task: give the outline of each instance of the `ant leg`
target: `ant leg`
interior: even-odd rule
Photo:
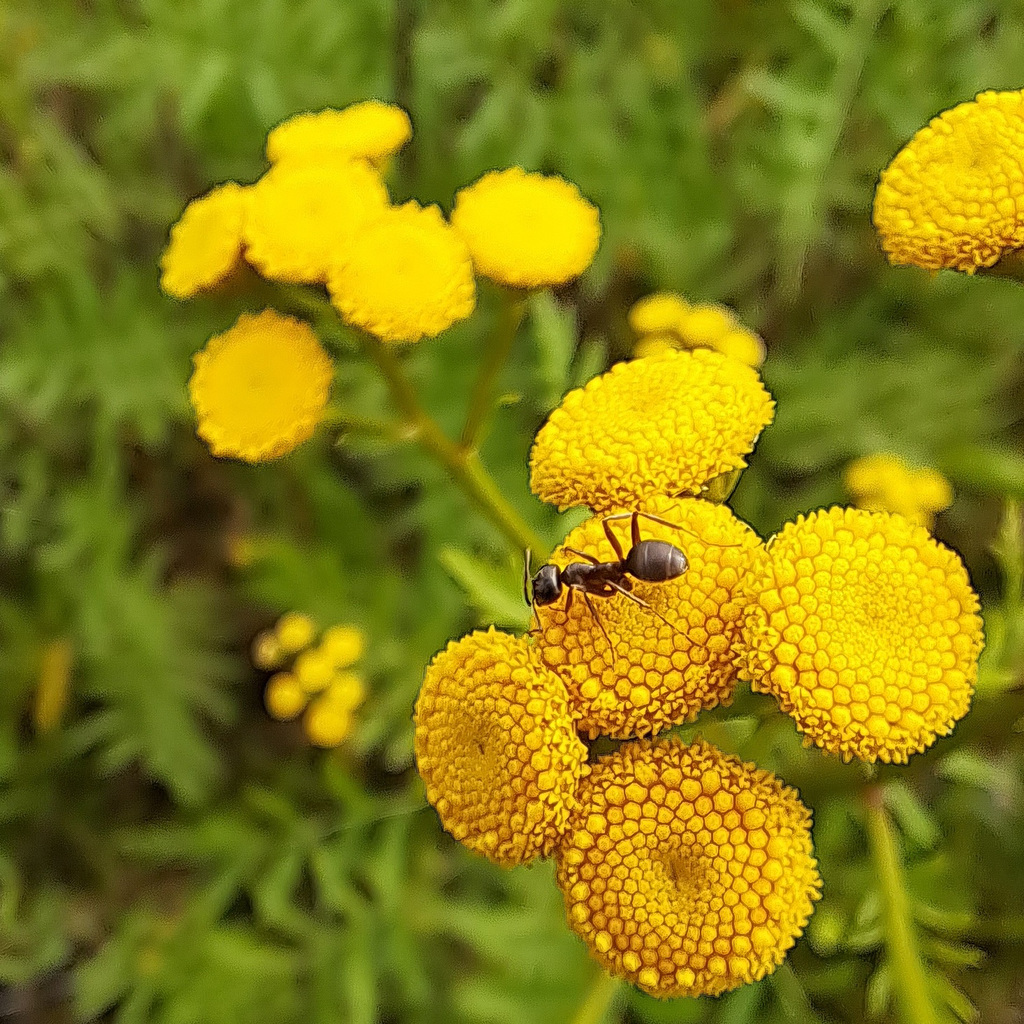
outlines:
[[[653,514],[637,510],[633,512],[613,514],[605,517],[605,521],[631,518],[633,527],[637,526],[637,517],[642,517],[663,526],[686,534],[699,540],[704,540],[692,530],[677,523],[672,522]],[[740,547],[743,543],[716,543],[714,547]],[[632,532],[634,547],[639,541],[639,529],[635,528]]]
[[[700,646],[689,634],[685,629],[680,628],[680,626],[672,622],[654,608],[647,602],[638,596],[615,583],[610,581],[609,584],[613,589],[657,617],[674,631],[681,633],[695,646]]]
[[[585,602],[591,614],[601,630],[608,644],[610,650],[614,652],[614,647],[606,630],[586,590],[581,590]]]
[[[601,564],[600,560],[591,555],[571,547],[566,547],[565,550],[577,556],[586,560],[592,564],[597,565]]]
[[[622,546],[609,525],[610,520],[620,518],[622,516],[608,516],[603,518],[602,525],[607,538],[613,549],[619,562],[624,561],[625,557]]]

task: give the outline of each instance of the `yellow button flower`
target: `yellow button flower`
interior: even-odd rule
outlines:
[[[332,301],[346,321],[390,342],[409,342],[435,336],[455,322],[470,316],[475,306],[475,285],[469,252],[460,235],[447,224],[436,206],[424,208],[412,202],[389,210],[361,232],[356,243],[336,263],[327,280]]]
[[[286,654],[293,654],[306,648],[312,643],[316,636],[317,631],[315,622],[309,615],[295,611],[285,613],[280,617],[275,626],[275,634],[281,651]]]
[[[521,167],[490,172],[457,193],[451,223],[465,238],[478,273],[506,286],[527,289],[561,285],[578,276],[591,264],[597,249],[601,231],[598,210],[581,195],[577,187],[560,177],[525,172]]]
[[[321,647],[327,655],[335,669],[342,669],[348,667],[362,658],[365,648],[365,638],[363,632],[357,627],[345,625],[334,625],[325,630],[321,640]]]
[[[315,746],[326,748],[337,748],[351,733],[354,723],[353,712],[365,697],[365,688],[361,677],[353,673],[347,672],[335,675],[329,686],[311,701],[303,720],[303,725],[308,739]]]
[[[264,695],[264,700],[268,713],[277,720],[286,721],[296,718],[306,706],[308,695],[298,680],[291,672],[277,672],[268,680]]]
[[[657,997],[716,995],[757,980],[774,970],[802,932],[821,890],[810,834],[810,814],[795,791],[770,774],[699,741],[690,747],[674,740],[630,743],[598,761],[580,787],[579,803],[557,852],[557,879],[565,898],[569,922],[605,968]]]
[[[691,305],[674,293],[656,293],[640,300],[630,309],[629,324],[638,339],[634,349],[634,357],[644,357],[662,352],[669,348],[711,348],[756,368],[763,364],[765,356],[764,344],[758,335],[742,326],[733,312],[724,306],[713,304]]]
[[[275,166],[252,187],[244,232],[247,259],[268,279],[294,283],[323,283],[332,265],[347,255],[361,231],[388,207],[388,196],[380,177],[364,160],[345,160],[339,157],[317,162],[289,161]]]
[[[854,509],[833,508],[797,518],[768,543],[764,574],[751,581],[754,591],[738,646],[756,690],[771,693],[811,742],[848,760],[903,762],[949,732],[969,708],[983,639],[977,599],[959,557],[900,516]]]
[[[341,110],[327,109],[314,113],[303,113],[287,119],[269,133],[266,148],[268,161],[275,164],[284,160],[314,160],[335,156],[365,158],[380,167],[408,141],[412,133],[409,116],[402,108],[375,100],[369,100],[353,104]]]
[[[269,630],[259,633],[255,638],[251,647],[251,657],[253,665],[258,669],[268,671],[279,668],[283,664],[284,654],[274,632]]]
[[[933,469],[911,467],[896,455],[881,453],[862,457],[851,462],[844,471],[844,482],[858,507],[873,511],[897,512],[914,524],[931,528],[936,513],[948,507],[953,501],[952,489],[946,478]]]
[[[582,594],[573,592],[567,613],[568,590],[552,604],[535,608],[539,626],[535,644],[542,659],[564,682],[581,731],[593,738],[599,735],[621,738],[658,733],[667,727],[693,718],[699,711],[731,700],[737,676],[731,653],[745,609],[742,581],[764,556],[759,537],[726,507],[697,499],[653,498],[641,509],[682,528],[675,529],[638,517],[641,539],[667,541],[681,550],[690,565],[677,579],[656,583],[632,582],[632,594],[650,606],[646,608],[620,594],[590,597],[589,604]],[[550,560],[560,567],[581,559],[570,548],[607,562],[619,557],[606,536],[602,518],[594,517],[572,531]],[[608,522],[624,553],[631,547],[629,519]]]
[[[490,629],[452,642],[428,666],[415,711],[415,749],[418,767],[426,785],[427,797],[437,810],[443,825],[457,840],[501,865],[513,866],[550,853],[574,806],[579,779],[585,774],[587,751],[576,733],[564,689],[557,676],[540,663],[526,640]]]
[[[313,435],[326,404],[333,371],[332,362],[307,324],[269,309],[255,315],[243,314],[232,328],[210,340],[204,350],[194,355],[194,371],[189,382],[190,399],[198,417],[198,434],[208,443],[212,454],[259,462],[282,456]]]
[[[185,299],[220,284],[241,264],[243,231],[249,191],[230,181],[190,203],[178,221],[171,229],[169,243],[161,258],[161,288],[169,295],[178,299]]]
[[[883,249],[892,263],[914,265],[933,270],[950,268],[972,273],[978,268],[992,266],[1006,250],[1024,246],[1024,91],[1002,92],[988,91],[935,117],[911,139],[883,172],[875,195],[873,218]]]
[[[715,352],[700,349],[620,363],[582,388],[568,393],[538,434],[531,455],[531,487],[538,496],[563,508],[584,503],[596,511],[633,507],[649,495],[699,494],[712,479],[746,464],[744,456],[751,451],[762,428],[771,421],[775,405],[753,368]]]

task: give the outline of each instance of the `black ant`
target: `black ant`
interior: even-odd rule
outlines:
[[[617,557],[616,561],[602,562],[593,556],[570,547],[565,549],[585,561],[572,562],[560,569],[556,564],[546,564],[530,579],[530,549],[525,551],[524,582],[524,599],[534,608],[553,604],[566,591],[565,614],[571,609],[574,591],[580,593],[611,647],[611,641],[591,601],[592,596],[609,597],[617,593],[651,612],[671,627],[676,628],[644,600],[632,592],[632,579],[654,583],[666,582],[680,577],[688,569],[688,561],[681,549],[666,541],[640,539],[639,516],[667,527],[686,532],[684,528],[649,513],[634,511],[606,516],[602,522],[605,533]],[[631,548],[626,554],[610,526],[610,522],[627,518],[631,519]]]

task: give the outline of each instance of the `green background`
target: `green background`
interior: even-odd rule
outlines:
[[[255,467],[213,459],[197,438],[185,388],[192,352],[268,296],[255,291],[180,305],[159,294],[157,258],[184,203],[222,180],[255,181],[267,129],[291,114],[378,96],[408,108],[416,133],[391,172],[392,195],[451,207],[454,191],[488,169],[516,164],[566,175],[601,209],[604,235],[596,263],[577,285],[535,298],[500,383],[501,400],[481,455],[509,501],[552,544],[572,523],[529,495],[525,462],[533,433],[562,394],[628,353],[627,308],[655,288],[732,305],[768,344],[763,376],[779,405],[732,503],[765,537],[806,509],[844,500],[841,469],[856,455],[887,449],[946,472],[958,495],[936,533],[963,553],[984,604],[988,645],[973,711],[952,735],[905,767],[878,770],[936,1018],[1010,1024],[1024,1017],[1024,730],[1020,433],[1024,289],[1012,281],[888,267],[869,223],[877,173],[930,116],[985,89],[1024,85],[1024,12],[1014,5],[937,0],[674,3],[409,0],[10,0],[0,11],[0,982],[0,1017],[17,1021],[214,1022],[847,1022],[912,1020],[897,999],[901,970],[865,827],[864,770],[803,749],[790,722],[749,693],[696,723],[710,740],[782,775],[814,810],[824,895],[805,937],[775,976],[720,999],[657,1002],[622,985],[606,1005],[598,971],[568,927],[549,864],[501,872],[443,833],[411,763],[411,709],[427,660],[448,640],[483,622],[521,627],[520,555],[417,448],[325,430],[285,460]],[[247,663],[251,637],[289,608],[366,630],[369,694],[354,737],[336,756],[310,750],[299,726],[271,722],[261,707],[264,677]],[[455,434],[497,303],[484,285],[474,319],[408,352],[407,368],[427,408]],[[70,641],[74,662],[62,728],[41,736],[31,724],[42,649],[57,637]],[[341,350],[334,399],[352,414],[391,414],[374,369]]]

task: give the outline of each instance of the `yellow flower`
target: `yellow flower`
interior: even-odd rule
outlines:
[[[303,724],[308,739],[313,745],[325,748],[338,747],[350,734],[354,723],[353,712],[363,700],[365,693],[363,681],[357,674],[345,672],[336,674],[328,688],[312,700],[304,718]]]
[[[282,653],[287,654],[294,654],[308,647],[314,640],[317,632],[314,620],[308,614],[292,611],[281,616],[275,626],[275,635]]]
[[[268,680],[264,695],[264,700],[268,713],[275,719],[284,721],[296,718],[306,706],[308,696],[296,677],[291,672],[277,672]]]
[[[656,583],[632,582],[632,593],[651,607],[644,608],[622,595],[586,598],[574,592],[567,615],[565,595],[553,604],[536,608],[539,627],[535,642],[541,658],[564,681],[580,730],[593,738],[600,735],[622,738],[657,733],[670,726],[693,718],[700,710],[731,702],[737,675],[731,652],[745,608],[741,582],[763,556],[760,539],[725,506],[694,499],[653,498],[641,509],[680,526],[678,530],[638,517],[641,539],[667,541],[682,550],[689,564],[684,574],[673,580]],[[619,557],[607,538],[601,517],[594,517],[572,531],[550,560],[560,567],[580,559],[570,547],[606,562]],[[631,546],[629,520],[608,523],[625,553]]]
[[[557,852],[557,879],[565,897],[569,923],[608,970],[658,997],[717,995],[761,978],[775,969],[802,932],[820,894],[820,880],[813,855],[809,813],[796,792],[770,774],[699,741],[688,747],[675,740],[631,743],[598,761],[580,787],[579,803]]]
[[[280,667],[283,662],[283,652],[274,631],[265,631],[258,634],[252,643],[251,654],[252,662],[255,667],[262,670],[272,670]]]
[[[634,357],[643,357],[662,352],[669,348],[710,348],[754,367],[762,365],[765,355],[764,345],[759,336],[743,327],[729,308],[715,304],[691,305],[674,293],[656,293],[638,301],[630,310],[629,323],[638,339],[634,349]]]
[[[681,321],[691,310],[691,305],[678,294],[669,292],[661,292],[651,294],[640,299],[631,307],[628,316],[628,322],[631,329],[638,336],[657,334],[673,334]]]
[[[369,160],[378,166],[382,165],[408,141],[412,133],[409,116],[402,108],[375,100],[369,100],[350,105],[341,110],[327,109],[314,113],[304,113],[291,117],[272,130],[268,135],[266,149],[268,161],[275,164],[285,159],[315,160],[338,155]]]
[[[190,399],[198,417],[198,434],[206,441],[214,455],[234,457],[257,463],[286,454],[313,434],[326,405],[333,369],[330,359],[307,324],[269,309],[255,315],[243,314],[231,329],[211,339],[204,350],[194,356],[195,369],[189,382]]]
[[[874,511],[898,512],[914,524],[931,528],[936,513],[948,507],[953,501],[952,489],[946,478],[936,471],[928,468],[913,469],[897,456],[890,454],[875,454],[856,459],[847,466],[844,475],[844,482],[859,508]]]
[[[167,294],[179,299],[185,299],[220,284],[241,264],[243,230],[249,191],[230,181],[189,204],[176,224],[172,226],[169,243],[161,258],[161,287]]]
[[[435,336],[455,322],[470,316],[475,306],[475,286],[469,253],[460,236],[447,224],[436,206],[424,208],[413,202],[389,210],[361,232],[357,243],[336,263],[327,280],[332,301],[346,321],[390,342],[412,341]]]
[[[1000,92],[988,91],[933,118],[897,155],[882,173],[875,197],[873,217],[884,251],[893,264],[910,264],[934,270],[949,268],[970,272],[994,264],[1006,250],[1024,246],[1024,91]]]
[[[418,767],[426,785],[427,797],[436,809],[445,828],[460,842],[498,864],[513,866],[550,853],[575,804],[575,794],[580,778],[585,774],[587,751],[576,733],[564,689],[558,677],[539,662],[526,640],[490,629],[452,642],[429,665],[415,710],[415,749]]]
[[[334,667],[332,659],[321,647],[307,649],[299,654],[295,661],[294,671],[305,691],[309,693],[317,693],[327,688],[334,676]]]
[[[938,735],[947,735],[969,707],[983,641],[977,598],[958,555],[900,516],[834,507],[797,518],[768,543],[764,574],[750,582],[754,592],[738,645],[755,690],[771,693],[811,742],[848,760],[907,762],[909,755],[927,748]]]
[[[457,193],[451,222],[465,239],[478,273],[506,286],[527,289],[561,285],[583,273],[594,259],[601,233],[598,209],[581,196],[577,187],[560,177],[525,172],[522,168],[513,167],[504,170],[488,172],[476,182]]]
[[[633,507],[650,495],[699,494],[714,477],[746,465],[744,456],[751,451],[762,428],[772,420],[774,404],[754,369],[717,353],[702,348],[620,363],[582,388],[569,393],[538,433],[531,455],[531,487],[539,497],[562,508],[584,503],[596,511]]]
[[[334,625],[325,630],[321,642],[321,647],[329,658],[334,668],[339,669],[346,668],[362,658],[365,648],[365,638],[361,630],[354,626],[340,625]]]
[[[388,196],[380,177],[365,161],[335,157],[321,162],[288,161],[274,167],[252,187],[244,233],[247,259],[268,279],[296,283],[323,283],[334,263],[344,258],[356,243],[361,232],[388,207]]]

